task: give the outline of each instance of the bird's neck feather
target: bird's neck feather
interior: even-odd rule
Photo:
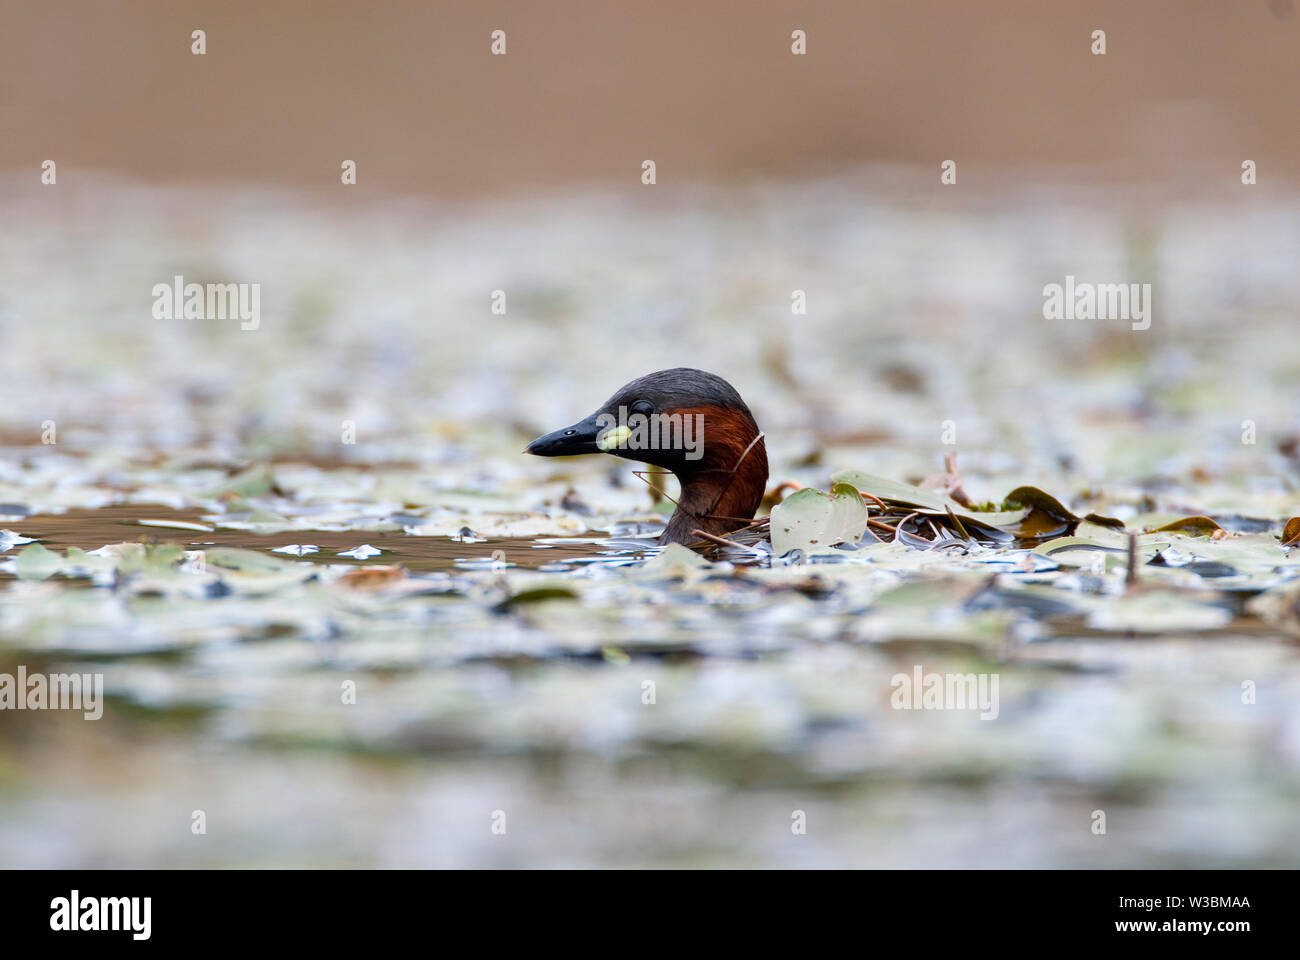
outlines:
[[[701,413],[705,416],[704,454],[699,467],[676,472],[682,488],[678,506],[661,537],[662,542],[690,543],[698,539],[691,531],[698,529],[716,536],[734,531],[748,524],[761,503],[769,476],[765,445],[751,419],[738,411],[717,407],[708,407],[683,411],[690,414]]]

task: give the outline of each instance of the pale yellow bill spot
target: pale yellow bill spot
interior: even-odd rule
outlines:
[[[606,451],[622,446],[632,434],[632,430],[625,425],[618,425],[608,429],[597,438],[597,445],[600,450]]]

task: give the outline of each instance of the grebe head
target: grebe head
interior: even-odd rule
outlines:
[[[696,538],[690,532],[697,528],[716,535],[747,525],[761,501],[768,476],[764,441],[752,414],[736,390],[720,376],[692,368],[675,368],[648,374],[625,385],[591,415],[578,422],[535,439],[524,451],[538,456],[563,456],[602,452],[672,470],[682,485],[682,494],[663,538],[667,542],[688,542]]]

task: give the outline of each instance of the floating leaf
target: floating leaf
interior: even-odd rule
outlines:
[[[141,569],[148,574],[153,576],[174,573],[184,554],[183,548],[175,544],[166,543],[155,545],[146,546]]]
[[[116,559],[101,552],[90,553],[78,547],[68,547],[65,556],[65,569],[70,569],[74,571],[101,571],[112,570],[116,564]]]
[[[1182,593],[1165,590],[1143,591],[1117,598],[1090,613],[1086,622],[1090,628],[1112,632],[1133,632],[1159,634],[1182,631],[1210,630],[1225,626],[1233,619],[1230,611],[1224,607],[1195,600]]]
[[[49,550],[39,543],[31,543],[18,553],[16,562],[18,578],[25,580],[44,580],[58,572],[63,562],[62,555]]]
[[[1300,517],[1292,517],[1286,523],[1282,536],[1282,546],[1293,546],[1300,542]]]
[[[1010,540],[1019,534],[1015,532],[1031,512],[1026,509],[992,512],[963,506],[951,498],[923,488],[853,470],[843,470],[832,475],[832,481],[849,483],[859,490],[903,511],[903,516],[917,510],[929,522],[961,539],[1001,542]],[[927,532],[922,539],[929,539],[934,535]]]
[[[1031,540],[1051,538],[1074,533],[1081,520],[1053,497],[1036,487],[1021,486],[1007,495],[1002,504],[1004,510],[1023,509],[1029,510],[1020,521],[1002,527],[1020,540]]]
[[[1053,497],[1035,486],[1022,486],[1014,490],[1005,497],[1002,506],[1004,511],[1025,508],[1038,509],[1055,519],[1070,522],[1078,522],[1079,518]]]
[[[848,482],[834,483],[829,494],[810,488],[798,491],[773,508],[770,527],[774,552],[779,556],[797,548],[810,553],[825,550],[838,543],[859,541],[866,530],[869,512],[859,491]]]
[[[208,565],[247,572],[278,572],[285,569],[288,562],[258,551],[228,547],[214,547],[206,550],[205,557]]]
[[[688,575],[693,571],[709,569],[711,565],[707,560],[683,545],[674,543],[668,545],[656,556],[652,558],[643,565],[640,572],[646,576],[659,577],[680,577]]]
[[[270,466],[265,464],[257,464],[230,478],[207,495],[211,497],[221,499],[229,499],[263,496],[270,492],[275,484],[275,476]]]
[[[958,607],[963,605],[982,589],[987,578],[968,576],[954,576],[909,582],[885,591],[873,602],[872,609],[882,609],[894,607],[913,608],[925,611],[927,616],[937,609],[944,607]]]
[[[959,514],[967,510],[962,505],[951,498],[920,487],[854,470],[841,470],[831,476],[832,483],[844,483],[852,486],[857,490],[885,501],[890,501],[934,511],[943,514],[950,508]],[[799,492],[785,499],[787,503]]]
[[[578,594],[570,588],[562,586],[543,586],[524,590],[514,594],[501,601],[494,609],[498,612],[504,612],[517,606],[561,599],[570,600],[578,598]]]
[[[1073,536],[1053,539],[1036,547],[1033,553],[1068,564],[1068,560],[1062,556],[1072,551],[1099,551],[1111,554],[1128,554],[1127,537],[1117,537],[1112,541],[1103,541],[1097,539]],[[1137,549],[1140,562],[1145,563],[1170,546],[1168,541],[1143,541],[1139,539]]]
[[[1212,535],[1216,532],[1223,532],[1223,528],[1212,518],[1205,516],[1188,516],[1163,525],[1147,532],[1180,532],[1191,536]]]
[[[1115,518],[1099,515],[1095,513],[1089,513],[1082,519],[1086,522],[1113,529],[1125,529],[1125,525],[1123,521]]]

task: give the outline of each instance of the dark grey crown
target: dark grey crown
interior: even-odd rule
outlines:
[[[649,401],[657,411],[706,406],[717,406],[741,411],[752,421],[752,414],[736,390],[725,380],[714,374],[693,368],[677,367],[648,374],[628,383],[606,402],[604,409],[611,410],[620,406],[630,407],[639,400]]]

